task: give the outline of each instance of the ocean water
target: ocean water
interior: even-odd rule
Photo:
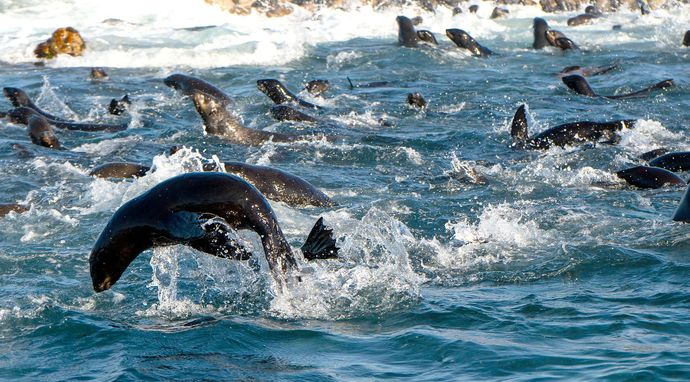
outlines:
[[[352,3],[347,10],[298,11],[281,19],[230,15],[199,0],[162,2],[81,0],[54,2],[21,0],[0,2],[0,85],[24,88],[42,109],[77,121],[128,122],[128,130],[116,133],[57,132],[67,150],[57,151],[31,145],[24,127],[0,121],[1,203],[20,202],[31,209],[0,218],[0,380],[161,380],[360,381],[535,380],[690,380],[690,227],[670,220],[685,189],[638,190],[624,185],[614,172],[641,163],[637,155],[657,147],[690,150],[690,49],[679,46],[686,29],[690,28],[690,6],[679,6],[644,17],[626,10],[586,26],[568,27],[565,21],[576,13],[543,14],[537,7],[510,6],[509,18],[490,21],[491,3],[480,3],[479,13],[455,15],[441,7],[434,13],[406,6],[377,11]],[[271,201],[286,237],[297,249],[320,215],[338,238],[341,259],[308,263],[301,261],[303,282],[279,292],[269,276],[259,248],[247,263],[214,258],[183,246],[162,247],[139,255],[113,289],[96,295],[90,283],[88,256],[96,239],[117,207],[163,180],[182,173],[201,170],[201,162],[212,159],[274,166],[308,179],[340,204],[332,208],[295,208]],[[337,142],[266,143],[258,147],[239,146],[204,134],[201,120],[190,102],[162,83],[172,72],[196,75],[222,88],[236,100],[235,109],[249,127],[271,131],[332,134],[343,138]],[[509,123],[521,103],[529,105],[532,133],[563,123],[581,120],[636,119],[636,128],[622,131],[618,145],[597,144],[536,152],[510,149]],[[567,65],[596,66],[617,63],[620,69],[589,80],[600,94],[621,94],[673,77],[677,87],[644,98],[616,100],[581,97],[567,90],[556,74]],[[322,121],[311,125],[275,122],[267,112],[273,103],[256,89],[256,79],[277,78],[302,97],[325,108],[311,113]],[[56,28],[71,25],[80,31],[88,45],[84,57],[60,57],[43,67],[34,66],[33,48]],[[541,16],[580,45],[581,52],[532,51],[532,17]],[[439,48],[397,47],[396,15],[423,16],[420,28],[435,32]],[[157,171],[135,180],[107,180],[88,177],[89,168],[108,161],[130,161],[155,166]],[[463,28],[497,54],[478,59],[462,52],[443,35],[446,28]],[[108,115],[107,103],[126,94],[134,101],[129,113],[119,117]],[[321,98],[302,91],[307,80],[328,79],[332,88]],[[422,112],[405,104],[407,93],[422,92],[430,106]],[[110,76],[107,81],[90,81],[89,69],[103,66]],[[347,77],[357,84],[388,80],[386,87],[349,89]],[[166,153],[173,144],[188,147],[172,156]],[[257,244],[251,233],[239,232],[248,242]],[[12,107],[3,99],[0,111]]]

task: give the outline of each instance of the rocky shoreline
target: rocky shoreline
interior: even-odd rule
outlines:
[[[254,11],[263,13],[270,17],[278,17],[290,14],[297,7],[313,10],[319,7],[344,8],[351,3],[345,0],[204,0],[210,4],[216,5],[233,14],[248,14]],[[672,4],[672,0],[497,0],[495,5],[538,5],[546,12],[573,11],[583,8],[587,5],[594,5],[602,12],[614,12],[620,9],[627,9],[640,10],[640,2],[648,3],[650,10],[662,8]],[[361,4],[370,5],[376,9],[381,9],[397,5],[417,5],[422,9],[433,11],[436,7],[467,8],[471,5],[468,1],[452,0],[361,0]]]

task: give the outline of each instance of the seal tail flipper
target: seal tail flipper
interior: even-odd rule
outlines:
[[[526,105],[522,104],[517,110],[513,118],[511,126],[511,135],[513,138],[513,146],[522,147],[526,145],[528,138],[528,127],[526,115]]]
[[[348,77],[350,76],[346,77],[349,83],[350,89],[350,90],[354,89],[355,86],[353,84],[350,78]]]
[[[661,81],[653,85],[638,91],[626,94],[605,97],[611,99],[616,99],[638,97],[647,95],[653,91],[657,90],[661,90],[667,88],[675,86],[675,85],[672,79],[666,79],[668,80]]]
[[[336,242],[332,235],[332,229],[327,229],[323,224],[323,219],[321,216],[315,224],[308,236],[304,244],[301,248],[304,256],[307,260],[324,259],[337,258],[339,248],[336,246]]]
[[[562,82],[569,88],[579,94],[587,96],[593,97],[597,96],[585,78],[579,75],[571,75],[562,77]]]

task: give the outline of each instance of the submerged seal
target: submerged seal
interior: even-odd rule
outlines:
[[[616,172],[617,176],[625,180],[627,183],[640,188],[650,188],[654,189],[666,186],[683,186],[688,185],[684,180],[674,173],[663,168],[646,166],[638,166]]]
[[[286,105],[274,105],[270,110],[271,116],[275,119],[279,121],[284,121],[307,122],[312,123],[317,122],[317,119],[313,117]]]
[[[226,234],[231,230],[250,229],[259,235],[268,264],[273,276],[279,284],[284,285],[288,271],[297,270],[297,262],[272,210],[265,198],[249,183],[234,175],[208,172],[183,174],[162,182],[143,194],[127,202],[115,212],[98,238],[90,254],[90,271],[93,287],[96,292],[107,290],[115,284],[132,261],[142,252],[155,246],[184,244],[203,252],[219,257],[242,260],[249,258],[250,252]],[[336,258],[338,249],[332,236],[332,231],[324,228],[320,218],[301,249],[306,259]]]
[[[513,139],[513,147],[533,149],[547,149],[553,146],[557,146],[562,147],[590,142],[598,142],[602,140],[612,143],[616,141],[618,137],[616,133],[623,128],[633,128],[635,120],[620,120],[608,122],[595,122],[585,121],[563,124],[548,129],[530,138],[528,135],[528,127],[526,115],[526,107],[523,103],[517,110],[513,118],[511,125],[511,135]]]
[[[424,98],[422,94],[418,92],[413,92],[415,93],[410,93],[408,94],[406,99],[408,104],[415,107],[422,109],[426,108],[427,104],[427,102]]]
[[[329,81],[327,80],[316,79],[308,82],[305,86],[305,90],[306,90],[311,94],[315,96],[320,96],[329,89],[330,85]]]
[[[36,115],[44,117],[50,125],[60,129],[83,131],[94,132],[98,131],[111,132],[121,131],[127,129],[127,124],[103,124],[83,123],[60,120],[52,120],[45,117],[40,113],[32,108],[24,107],[18,107],[8,111],[8,116],[11,122],[26,125],[28,125],[30,117]]]
[[[136,178],[144,176],[150,169],[150,167],[130,162],[110,162],[98,166],[94,168],[89,172],[89,176],[95,176],[101,178]]]
[[[579,94],[592,97],[600,96],[595,93],[585,78],[576,74],[562,77],[562,82],[569,88]],[[674,86],[674,82],[671,78],[666,80],[662,81],[641,90],[634,92],[620,95],[602,96],[601,97],[612,99],[619,99],[637,97],[645,96],[656,90],[660,90]]]
[[[686,171],[690,170],[690,152],[677,152],[663,153],[653,159],[649,161],[649,165],[663,168],[672,171]]]
[[[473,55],[478,56],[485,57],[494,53],[480,44],[466,32],[463,30],[454,28],[452,29],[447,29],[446,32],[447,37],[452,41],[459,47],[469,50]]]

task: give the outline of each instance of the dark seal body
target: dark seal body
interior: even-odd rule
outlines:
[[[452,29],[447,29],[446,32],[447,37],[452,41],[459,47],[469,50],[473,55],[478,56],[485,57],[494,53],[480,44],[466,32],[463,30],[454,28]]]
[[[136,178],[144,176],[150,169],[150,167],[144,166],[136,163],[126,162],[110,162],[98,166],[92,169],[89,173],[90,176],[95,176],[101,178]]]
[[[307,108],[320,109],[321,107],[303,100],[290,91],[279,81],[275,79],[263,79],[257,81],[257,88],[271,99],[274,103],[278,105],[286,103],[294,103]]]
[[[27,131],[32,143],[48,148],[59,149],[61,148],[59,141],[47,119],[40,115],[36,114],[29,117]]]
[[[57,121],[64,121],[64,119],[50,114],[42,110],[29,98],[27,93],[21,89],[12,87],[3,87],[3,93],[10,101],[15,108],[22,107],[26,107],[34,110],[46,118],[50,120]]]
[[[690,30],[687,30],[685,34],[683,40],[682,45],[688,47],[690,47]]]
[[[646,166],[638,166],[616,172],[617,176],[623,179],[629,184],[641,188],[647,188],[654,189],[666,186],[684,186],[687,184],[684,180],[674,173],[663,168]]]
[[[317,119],[313,117],[286,105],[276,105],[270,108],[270,113],[273,118],[279,121],[307,122],[312,123],[317,122]]]
[[[28,211],[28,208],[24,206],[18,204],[10,203],[0,203],[0,217],[3,217],[7,215],[12,212],[21,213]]]
[[[675,221],[686,223],[690,223],[690,186],[686,190],[676,210],[672,219]]]
[[[535,17],[533,21],[533,26],[534,40],[532,45],[534,49],[542,49],[548,45],[549,43],[546,38],[545,32],[549,30],[549,26],[547,22],[543,18]]]
[[[34,109],[26,107],[18,107],[9,111],[8,116],[11,122],[26,125],[28,125],[30,117],[38,115],[45,118],[48,123],[54,127],[61,129],[94,132],[115,132],[127,129],[127,124],[106,124],[84,123],[61,120],[55,120],[49,119],[43,116],[43,114]]]
[[[567,21],[567,25],[571,26],[575,26],[592,23],[591,22],[599,17],[595,14],[587,13],[583,14],[581,14],[574,17],[568,19]]]
[[[690,170],[690,152],[670,152],[659,156],[649,161],[649,165],[663,168],[672,171],[686,171]]]
[[[586,79],[582,75],[574,74],[562,77],[562,82],[569,88],[579,94],[591,97],[599,96],[591,87]],[[600,96],[611,99],[621,99],[647,96],[656,90],[660,90],[674,86],[674,83],[672,79],[666,79],[668,80],[661,81],[653,85],[638,91],[619,95]]]
[[[553,127],[541,132],[533,137],[528,137],[528,129],[525,105],[521,105],[515,113],[511,126],[511,133],[514,142],[513,146],[520,148],[537,149],[547,149],[553,146],[565,147],[565,146],[581,144],[588,142],[598,142],[603,140],[612,142],[616,140],[616,133],[625,127],[631,129],[634,125],[635,120],[620,120],[608,122],[596,122],[584,121],[564,124]]]
[[[404,16],[397,16],[396,21],[398,25],[398,42],[401,46],[408,47],[417,47],[420,40],[417,34],[413,24],[411,20]]]
[[[250,229],[259,235],[267,262],[275,279],[282,284],[286,279],[286,272],[296,268],[296,262],[291,249],[280,228],[274,213],[265,198],[250,184],[235,175],[209,172],[184,174],[167,180],[155,186],[145,193],[127,202],[115,212],[98,238],[90,255],[90,270],[94,291],[100,292],[108,289],[114,285],[131,262],[142,252],[152,247],[176,244],[184,244],[211,255],[234,259],[247,259],[249,254],[242,246],[227,236],[227,227],[238,230]],[[304,246],[312,249],[323,243],[331,243],[325,251],[318,251],[314,255],[318,257],[334,256],[338,252],[329,230],[324,230],[320,218]],[[316,236],[316,242],[309,240]]]

